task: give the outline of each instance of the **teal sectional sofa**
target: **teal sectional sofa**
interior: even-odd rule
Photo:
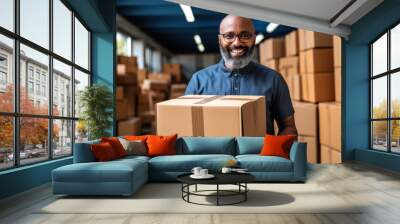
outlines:
[[[176,181],[176,177],[181,174],[190,172],[193,167],[199,166],[208,169],[212,172],[218,172],[231,159],[236,160],[242,168],[247,168],[249,172],[255,176],[257,182],[305,182],[307,165],[306,143],[295,142],[292,146],[289,159],[273,156],[258,156],[263,145],[264,137],[182,137],[177,140],[176,145],[177,155],[151,157],[141,156],[128,156],[121,159],[105,162],[96,162],[90,148],[91,144],[99,143],[99,141],[93,141],[75,144],[74,163],[52,170],[52,185],[54,194],[81,195],[132,195],[143,185],[148,182]]]

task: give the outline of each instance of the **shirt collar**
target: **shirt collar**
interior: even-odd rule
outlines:
[[[226,67],[223,59],[222,58],[218,64],[218,69],[221,74],[227,77],[233,76],[232,75],[233,73],[244,74],[251,72],[254,66],[254,62],[252,61],[250,61],[250,63],[244,67],[240,69],[234,70],[230,70],[227,68]]]

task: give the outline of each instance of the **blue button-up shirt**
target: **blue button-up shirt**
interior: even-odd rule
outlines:
[[[269,68],[255,62],[251,62],[243,68],[238,70],[230,70],[225,67],[223,59],[219,63],[203,69],[193,74],[185,92],[185,95],[257,95],[265,96],[266,104],[266,109],[268,110],[267,125],[267,134],[274,134],[274,119],[282,120],[285,118],[294,114],[294,110],[292,105],[288,87],[282,76],[277,72]]]

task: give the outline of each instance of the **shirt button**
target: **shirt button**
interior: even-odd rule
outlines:
[[[238,90],[238,88],[236,87],[233,89]]]

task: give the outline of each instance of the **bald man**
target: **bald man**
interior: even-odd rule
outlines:
[[[232,15],[228,15],[221,21],[218,38],[220,51],[222,58],[219,63],[203,69],[195,73],[192,77],[185,92],[185,95],[193,94],[210,95],[260,95],[265,96],[266,102],[266,107],[269,112],[267,119],[267,134],[275,135],[274,124],[276,119],[279,130],[278,135],[286,135],[290,134],[297,135],[297,131],[294,120],[294,112],[288,88],[286,83],[280,74],[269,68],[252,61],[255,49],[255,29],[251,20],[246,18]]]

